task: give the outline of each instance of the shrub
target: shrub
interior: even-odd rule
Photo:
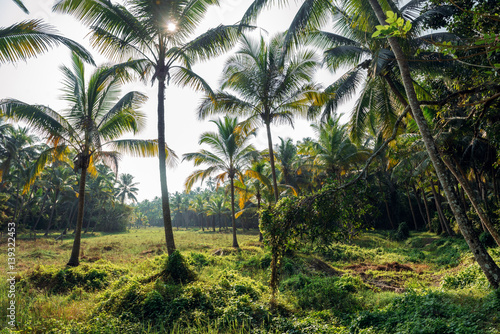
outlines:
[[[403,241],[409,238],[410,234],[410,230],[408,224],[405,222],[401,222],[399,225],[395,235],[395,239],[399,241]]]
[[[469,266],[457,273],[452,274],[444,276],[442,283],[443,288],[450,289],[460,289],[467,288],[476,285],[488,286],[486,278],[480,269],[478,265],[473,265]]]
[[[84,289],[86,291],[92,291],[101,290],[108,286],[112,280],[123,274],[127,271],[101,260],[92,264],[83,264],[77,267],[68,267],[60,269],[52,266],[48,267],[42,266],[38,266],[33,270],[28,272],[21,280],[21,284],[31,285],[37,288],[46,290],[51,293],[65,293],[72,290],[77,287]]]
[[[353,277],[346,275],[343,277],[331,276],[333,277],[320,277],[312,278],[301,274],[293,276],[289,279],[284,281],[281,285],[282,290],[287,290],[292,291],[297,298],[298,305],[304,309],[311,309],[318,310],[331,309],[335,311],[346,312],[351,312],[359,309],[359,303],[352,294],[362,287],[362,283]]]
[[[189,267],[184,258],[179,251],[175,251],[170,255],[169,255],[161,270],[161,275],[166,282],[172,282],[176,284],[184,284],[195,280],[196,276],[195,272]]]
[[[351,333],[360,333],[364,329],[371,328],[384,333],[401,333],[414,334],[421,333],[432,334],[436,333],[445,334],[470,334],[482,332],[481,324],[485,321],[481,317],[480,313],[474,312],[465,306],[457,305],[445,294],[441,292],[426,292],[422,294],[418,294],[414,291],[410,291],[402,296],[396,298],[384,309],[371,312],[366,311],[362,312],[353,321],[351,325]]]

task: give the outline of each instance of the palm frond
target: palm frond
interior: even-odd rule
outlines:
[[[59,45],[64,45],[77,54],[88,63],[95,64],[91,55],[83,46],[69,39],[57,34],[57,31],[51,26],[42,22],[42,20],[29,20],[14,24],[6,28],[0,29],[0,63],[9,62],[15,62],[19,60],[26,60],[29,58],[35,57],[39,54],[47,52],[49,49]]]

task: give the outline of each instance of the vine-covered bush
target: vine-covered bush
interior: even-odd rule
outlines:
[[[275,207],[265,209],[261,212],[260,225],[264,238],[264,242],[270,246],[272,254],[270,286],[274,297],[278,282],[278,271],[281,265],[281,260],[286,250],[294,248],[296,243],[311,243],[318,247],[328,248],[331,242],[350,239],[355,236],[359,230],[364,225],[365,215],[374,209],[369,203],[369,199],[366,192],[366,187],[359,181],[358,183],[348,188],[340,188],[335,183],[329,184],[313,195],[281,199]]]

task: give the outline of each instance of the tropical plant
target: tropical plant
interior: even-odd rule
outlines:
[[[287,123],[293,125],[294,115],[309,116],[317,109],[317,105],[320,101],[319,96],[319,86],[311,83],[313,76],[318,65],[318,61],[313,50],[302,50],[292,53],[284,53],[282,48],[284,35],[278,34],[266,42],[262,36],[259,42],[253,41],[249,36],[242,36],[241,47],[226,63],[222,76],[221,90],[214,95],[209,94],[203,101],[199,108],[199,117],[204,118],[215,113],[223,113],[247,117],[246,121],[255,124],[260,121],[266,129],[275,201],[278,201],[279,195],[277,183],[271,131],[271,124]]]
[[[42,20],[28,20],[14,24],[8,27],[0,29],[0,63],[13,62],[30,58],[35,57],[39,54],[46,52],[51,47],[62,44],[80,56],[87,62],[94,64],[93,58],[89,52],[79,44],[69,39],[57,34],[57,31],[51,26],[42,22]],[[24,5],[22,1],[18,0],[13,0],[26,14],[30,13]]]
[[[186,1],[182,0],[164,1],[148,0],[131,0],[126,2],[126,7],[109,1],[89,0],[59,0],[54,6],[55,11],[72,14],[90,27],[92,44],[105,54],[115,59],[138,58],[144,66],[144,75],[158,82],[158,106],[157,110],[158,122],[159,163],[163,218],[168,253],[172,254],[175,249],[175,244],[173,235],[167,184],[165,146],[165,88],[171,82],[183,86],[190,86],[196,89],[204,88],[210,90],[204,80],[193,72],[191,66],[193,61],[207,59],[213,56],[219,55],[232,46],[239,31],[239,26],[219,26],[209,30],[196,38],[190,39],[204,17],[210,5],[215,5],[218,1],[206,0]]]
[[[133,90],[119,98],[120,88],[128,72],[126,70],[135,64],[133,62],[97,68],[86,82],[84,63],[78,56],[73,54],[72,69],[62,65],[61,69],[65,78],[62,98],[69,103],[69,109],[59,113],[43,105],[31,105],[17,100],[9,99],[0,101],[0,110],[5,116],[24,121],[31,127],[46,134],[53,145],[44,152],[39,159],[36,170],[40,171],[46,163],[50,155],[58,156],[72,148],[78,153],[73,162],[75,171],[80,171],[78,214],[73,247],[68,265],[77,266],[79,262],[81,235],[84,214],[85,188],[87,173],[96,174],[95,161],[102,160],[115,166],[120,152],[125,152],[140,156],[155,156],[158,152],[158,141],[148,140],[116,139],[128,132],[136,133],[143,127],[145,115],[137,110],[146,99],[144,95]],[[112,151],[103,150],[107,146],[115,150]]]
[[[136,196],[138,193],[137,182],[134,182],[134,176],[125,172],[124,174],[120,174],[118,183],[117,187],[118,192],[116,197],[120,199],[121,203],[124,204],[126,198],[133,201],[133,202],[137,202],[137,198]]]
[[[199,180],[203,181],[207,177],[219,173],[216,177],[219,186],[228,178],[230,182],[232,223],[233,235],[233,247],[239,247],[236,236],[234,178],[241,174],[245,166],[253,155],[255,155],[255,148],[247,143],[255,131],[244,127],[240,126],[237,119],[226,116],[223,120],[211,121],[217,125],[218,132],[208,132],[201,135],[199,144],[207,144],[211,147],[212,151],[204,150],[197,152],[184,154],[183,160],[194,161],[194,166],[199,166],[205,164],[210,166],[206,169],[195,170],[186,180],[186,189],[189,191],[194,183]]]

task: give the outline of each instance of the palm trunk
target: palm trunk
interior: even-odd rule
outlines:
[[[447,198],[462,234],[480,267],[485,274],[490,284],[495,288],[500,287],[500,269],[491,257],[480,241],[477,235],[462,209],[458,203],[458,200],[452,189],[452,183],[441,159],[427,123],[420,107],[411,77],[409,65],[401,48],[398,39],[394,37],[389,37],[388,41],[395,56],[399,67],[409,104],[430,158],[445,192]],[[386,16],[377,0],[368,0],[376,15],[381,25],[385,25]]]
[[[425,191],[422,186],[420,188],[422,195],[424,205],[426,212],[428,228],[429,231],[431,231],[431,224],[430,211],[425,193]]]
[[[236,232],[235,213],[234,193],[234,177],[230,177],[231,197],[231,209],[232,217],[231,215],[232,223],[233,243],[232,247],[237,248],[239,248]]]
[[[274,156],[272,141],[271,131],[270,126],[270,121],[266,121],[266,129],[268,141],[268,145],[270,160],[272,174],[274,191],[275,202],[277,203],[279,198],[279,197],[276,174]]]
[[[422,209],[422,206],[421,206],[419,193],[415,185],[415,183],[412,183],[412,188],[414,192],[418,208],[418,209],[423,221],[425,221],[425,215]]]
[[[438,213],[439,220],[441,224],[442,232],[447,232],[448,236],[452,236],[450,228],[445,216],[442,210],[440,199],[440,197],[437,192],[433,181],[431,177],[431,189],[435,201],[436,209]]]
[[[80,247],[81,241],[81,236],[83,221],[84,212],[85,194],[85,188],[87,167],[81,168],[81,172],[79,190],[78,209],[77,224],[76,224],[74,241],[71,255],[69,260],[67,264],[69,266],[78,266],[79,264]]]
[[[407,197],[409,204],[412,216],[413,222],[414,222],[415,230],[418,230],[417,222],[414,211],[413,206],[411,202],[410,194],[409,192],[409,188],[407,184],[408,183],[405,183],[405,187],[407,195]]]
[[[34,238],[35,241],[36,239],[36,228],[43,214],[43,209],[44,211],[46,201],[48,197],[47,193],[43,198],[42,207],[41,205],[40,212],[35,223],[32,227],[31,230],[33,234]]]
[[[172,226],[172,222],[170,212],[170,207],[168,193],[166,169],[166,156],[165,133],[165,108],[164,104],[165,98],[165,73],[159,75],[158,82],[158,108],[157,112],[158,116],[158,154],[159,160],[160,182],[161,190],[163,219],[166,243],[168,255],[170,255],[176,250]]]
[[[383,194],[383,189],[379,178],[378,182],[381,195],[383,198],[383,199],[388,217],[390,224],[393,230],[395,229],[395,227],[391,217],[391,212],[386,198],[384,192]]]
[[[456,170],[454,166],[447,159],[443,159],[444,162],[453,174],[467,194],[470,201],[479,217],[481,222],[487,229],[499,247],[500,245],[500,235],[496,229],[490,221],[486,213],[483,208],[479,199],[468,182],[460,171],[461,170]]]

